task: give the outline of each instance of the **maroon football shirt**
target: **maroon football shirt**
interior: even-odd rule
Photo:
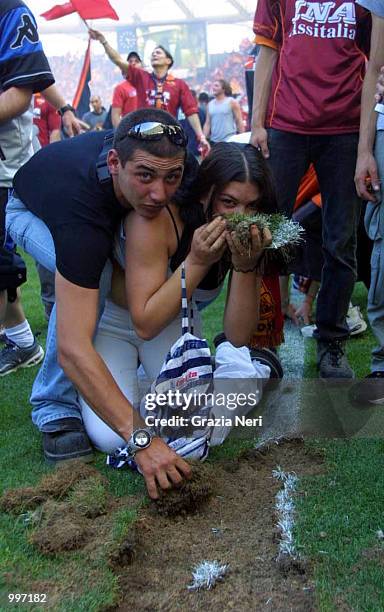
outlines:
[[[50,135],[53,130],[61,129],[61,119],[56,110],[51,104],[46,101],[40,93],[34,94],[34,117],[33,122],[39,128],[38,137],[41,147],[47,146],[50,142]]]
[[[280,52],[273,72],[271,93],[268,106],[266,125],[280,130],[305,134],[339,134],[359,131],[360,102],[366,59],[369,47],[371,20],[369,12],[352,1],[346,2],[339,0],[316,2],[301,0],[258,0],[254,23],[254,29],[257,43],[272,47]]]
[[[157,107],[165,110],[175,117],[177,117],[179,106],[187,117],[198,112],[197,105],[191,93],[187,84],[182,80],[174,77],[169,72],[161,86],[162,91],[160,104],[158,106],[159,98],[154,77],[145,70],[132,66],[128,66],[127,80],[136,88],[137,94],[137,108],[146,108]]]

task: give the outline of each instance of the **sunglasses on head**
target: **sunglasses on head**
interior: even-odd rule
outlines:
[[[157,141],[161,139],[165,135],[174,145],[186,148],[187,142],[187,138],[182,128],[177,125],[168,125],[157,122],[142,122],[144,123],[137,124],[131,127],[126,134],[121,140],[127,137],[130,137],[145,141]]]

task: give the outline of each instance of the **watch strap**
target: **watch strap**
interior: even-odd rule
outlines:
[[[143,427],[134,430],[125,446],[118,447],[114,453],[107,455],[107,465],[119,469],[125,466],[134,469],[138,469],[134,460],[136,452],[143,450],[149,447],[153,438],[153,432],[149,428]],[[139,431],[146,431],[149,436],[149,444],[141,448],[134,441],[135,433]]]
[[[60,116],[63,117],[63,115],[66,113],[64,112],[70,111],[74,113],[75,115],[75,110],[73,106],[69,104],[67,104],[63,106],[57,111]]]

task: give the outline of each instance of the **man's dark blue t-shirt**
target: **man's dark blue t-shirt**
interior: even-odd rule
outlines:
[[[38,31],[34,17],[26,5],[20,0],[3,0],[0,4],[0,89],[4,91],[12,87],[30,87],[34,92],[41,91],[53,84],[54,80],[48,61],[44,54],[42,46],[38,36]]]
[[[43,220],[50,230],[55,244],[56,254],[56,266],[61,275],[69,281],[82,287],[97,289],[103,268],[111,252],[114,234],[118,222],[127,211],[120,205],[115,196],[111,180],[100,183],[96,170],[96,163],[103,148],[104,139],[108,132],[93,132],[52,144],[39,150],[15,175],[14,186],[17,195],[31,212]]]

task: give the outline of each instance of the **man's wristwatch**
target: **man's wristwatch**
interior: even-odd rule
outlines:
[[[135,430],[132,434],[127,443],[124,449],[128,454],[129,458],[134,458],[135,454],[139,451],[148,448],[152,442],[153,436],[152,432],[148,429],[144,428],[140,428]]]
[[[75,115],[75,110],[72,105],[68,104],[67,104],[63,106],[57,111],[60,116],[63,117],[63,115],[66,113],[64,112],[70,111],[74,113]]]

